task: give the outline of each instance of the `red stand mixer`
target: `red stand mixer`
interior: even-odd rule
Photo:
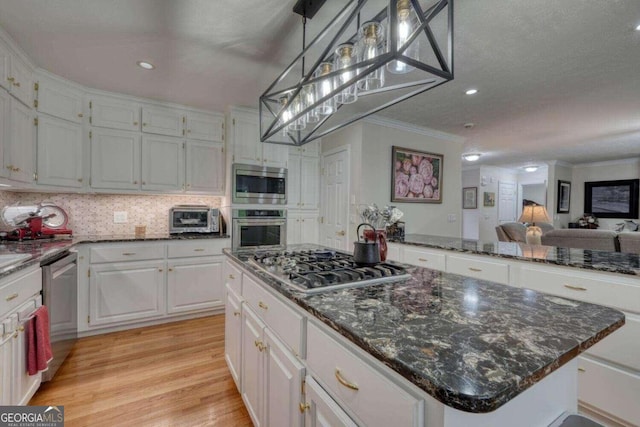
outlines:
[[[57,205],[50,203],[43,203],[33,206],[28,206],[16,205],[6,206],[2,211],[2,219],[7,226],[14,227],[18,227],[11,231],[0,233],[1,238],[9,240],[29,240],[51,238],[57,235],[72,235],[72,230],[66,228],[68,221],[68,217],[65,211]]]

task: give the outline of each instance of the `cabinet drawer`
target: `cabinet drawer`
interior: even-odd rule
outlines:
[[[239,296],[242,292],[241,287],[243,274],[241,270],[228,259],[226,259],[224,265],[223,275],[223,279],[224,283],[232,289]]]
[[[295,355],[301,355],[302,341],[302,327],[303,317],[294,311],[267,291],[253,279],[245,274],[242,279],[242,295],[247,302],[257,314],[267,325],[274,332],[292,349]]]
[[[422,249],[416,249],[405,247],[404,250],[404,256],[403,261],[408,264],[415,265],[421,267],[428,268],[436,270],[445,271],[446,267],[446,258],[445,254],[437,253],[436,252]]]
[[[640,313],[640,281],[634,280],[639,284],[631,284],[631,279],[626,280],[610,275],[601,279],[595,275],[578,272],[567,273],[551,268],[541,268],[522,266],[518,285],[548,293],[583,301],[613,307],[632,312]]]
[[[35,294],[41,291],[42,287],[42,273],[40,268],[39,268],[16,279],[9,278],[7,282],[0,285],[0,315],[7,313],[22,304]]]
[[[389,426],[417,426],[423,424],[423,401],[398,386],[339,343],[312,323],[308,323],[307,332],[307,363],[311,371],[322,383],[329,392],[335,396],[359,418],[364,425]],[[377,410],[383,401],[386,410]],[[355,391],[352,387],[358,387]]]
[[[484,280],[492,281],[504,284],[509,284],[509,269],[508,265],[495,262],[480,260],[475,258],[459,256],[447,256],[447,272],[458,274]]]
[[[640,395],[640,376],[581,356],[578,362],[579,369],[578,382],[578,395],[579,401],[633,424],[637,423],[640,419],[640,407],[637,402]]]
[[[616,363],[636,370],[640,372],[640,316],[625,313],[626,319],[625,325],[589,349],[587,353]]]
[[[194,241],[182,242],[172,242],[168,244],[168,258],[193,257],[203,256],[222,255],[222,248],[229,246],[228,239],[217,240],[213,241],[209,239],[199,239]]]
[[[149,244],[145,245],[133,244],[115,245],[92,247],[90,253],[90,259],[92,264],[110,262],[133,261],[143,260],[160,259],[164,258],[165,248],[165,243],[160,243],[156,244]]]

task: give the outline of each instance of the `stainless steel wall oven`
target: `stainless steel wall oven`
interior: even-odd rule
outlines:
[[[250,250],[261,249],[280,250],[285,248],[286,244],[286,211],[274,209],[232,209],[232,250],[236,251],[241,250]]]

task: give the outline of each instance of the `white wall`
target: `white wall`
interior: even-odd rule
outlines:
[[[480,188],[480,166],[466,169],[462,170],[462,187],[476,187],[478,190],[477,208],[473,209],[462,209],[462,237],[465,239],[471,239],[475,240],[479,239],[479,231],[480,211],[482,204],[482,200],[478,197],[481,195]]]
[[[405,213],[402,219],[406,224],[406,232],[457,237],[461,237],[461,164],[462,142],[446,140],[435,135],[427,135],[409,130],[405,130],[364,121],[360,121],[344,129],[323,137],[322,152],[325,153],[340,147],[348,146],[351,151],[350,174],[350,221],[349,240],[355,240],[355,227],[359,221],[358,206],[375,202],[378,206],[394,205]],[[407,148],[411,148],[444,155],[443,204],[391,203],[391,158],[393,145]],[[447,214],[454,214],[457,219],[453,222],[448,222]]]
[[[628,179],[636,179],[640,177],[640,158],[630,158],[611,161],[574,165],[572,175],[572,182],[570,206],[570,220],[573,221],[579,217],[584,213],[584,183],[594,181],[602,181]],[[599,220],[600,229],[613,229],[616,224],[622,222],[624,219],[609,219],[603,218]]]
[[[449,141],[433,136],[365,122],[363,129],[362,158],[362,183],[358,199],[363,203],[375,203],[381,206],[392,204],[404,212],[403,220],[406,224],[406,233],[414,233],[445,236],[461,237],[461,166],[462,142]],[[424,203],[405,203],[391,202],[391,190],[392,146],[396,146],[444,155],[444,165],[442,183],[442,204]],[[453,214],[457,219],[453,222],[448,222],[448,214]]]
[[[498,188],[499,182],[506,182],[517,183],[517,173],[510,169],[484,165],[480,167],[480,185],[478,191],[478,202],[480,219],[479,220],[479,239],[485,241],[496,241],[497,239],[495,228],[498,224]],[[494,207],[484,207],[484,192],[495,192],[496,202]]]

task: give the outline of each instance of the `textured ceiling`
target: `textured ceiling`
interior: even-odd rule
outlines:
[[[516,166],[534,161],[559,160],[576,163],[640,155],[640,31],[633,31],[640,22],[640,0],[510,0],[455,0],[455,80],[387,110],[383,116],[465,137],[466,150],[486,153],[480,162]],[[0,24],[40,67],[87,86],[222,111],[229,105],[256,105],[258,96],[299,51],[301,28],[299,17],[290,12],[295,0],[108,0],[0,0]],[[329,0],[308,26],[309,39],[346,1]],[[158,67],[151,73],[134,66],[139,59],[149,60]],[[463,92],[472,86],[480,90],[476,96],[466,96]],[[378,8],[382,0],[369,0],[370,9]],[[469,130],[462,126],[470,121],[476,125]]]

